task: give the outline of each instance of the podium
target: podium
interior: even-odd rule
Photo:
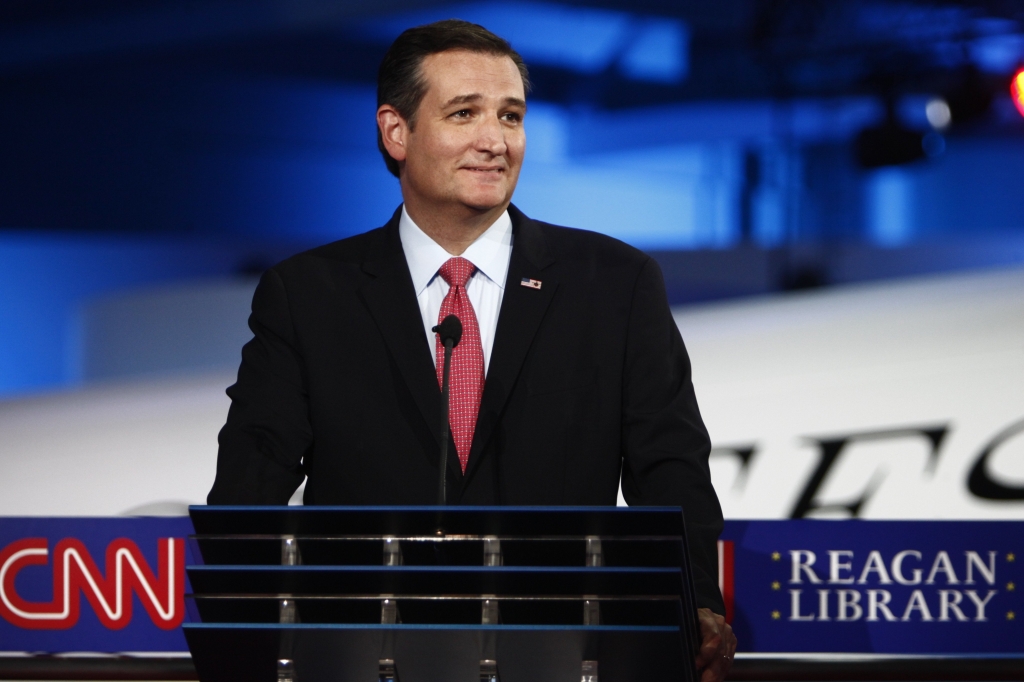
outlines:
[[[544,507],[266,507],[194,506],[189,509],[196,534],[189,538],[193,556],[202,563],[186,567],[192,592],[186,596],[188,620],[182,627],[201,681],[242,680],[250,682],[582,682],[697,681],[694,660],[699,634],[682,514],[680,508]]]

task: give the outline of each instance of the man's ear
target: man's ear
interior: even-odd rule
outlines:
[[[389,155],[398,162],[405,161],[407,154],[406,145],[409,129],[407,122],[392,105],[384,104],[377,109],[377,124],[380,131],[383,143]]]

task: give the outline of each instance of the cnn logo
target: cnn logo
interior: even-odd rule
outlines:
[[[132,592],[136,594],[155,625],[167,631],[181,625],[184,613],[184,541],[179,538],[162,538],[158,540],[157,574],[153,572],[138,547],[132,540],[121,538],[113,540],[106,549],[105,572],[99,570],[85,546],[78,539],[66,538],[59,541],[53,551],[53,596],[51,602],[33,602],[22,599],[14,586],[19,572],[27,566],[48,564],[50,555],[47,538],[28,538],[13,542],[0,552],[0,614],[13,625],[28,629],[66,629],[75,625],[79,619],[81,595],[85,596],[101,623],[109,629],[121,629],[130,623],[132,616]]]

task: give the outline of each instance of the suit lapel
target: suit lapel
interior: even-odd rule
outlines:
[[[377,252],[369,254],[363,263],[363,270],[373,278],[357,290],[375,321],[408,388],[434,437],[435,442],[440,448],[440,436],[438,428],[442,413],[442,403],[430,350],[425,339],[420,311],[398,232],[399,210],[385,227],[386,245]],[[456,471],[461,478],[461,471],[456,457]],[[437,460],[428,453],[433,463]]]
[[[553,261],[549,253],[540,227],[511,205],[509,211],[513,224],[513,247],[492,352],[470,455],[465,475],[467,480],[479,466],[480,454],[497,427],[502,413],[536,333],[559,283],[551,274],[543,272]],[[523,278],[542,281],[540,290],[520,285]]]

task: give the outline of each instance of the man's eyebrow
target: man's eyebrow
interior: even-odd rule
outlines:
[[[472,94],[458,95],[447,101],[443,106],[446,108],[461,104],[476,102],[483,98],[481,94],[474,93]],[[504,101],[505,105],[519,106],[525,108],[527,103],[522,99],[515,97],[506,97]]]
[[[459,95],[452,98],[444,104],[444,108],[459,104],[463,104],[477,101],[483,98],[481,94],[467,94],[465,95]]]

